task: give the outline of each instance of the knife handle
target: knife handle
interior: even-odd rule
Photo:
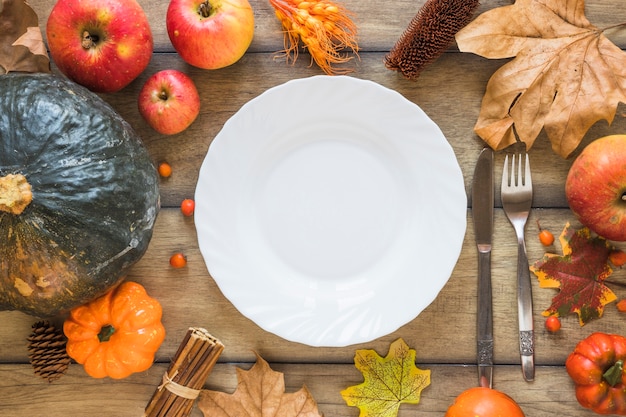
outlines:
[[[518,280],[517,284],[518,300],[519,340],[521,365],[524,379],[527,381],[533,381],[535,372],[534,359],[534,334],[533,315],[532,292],[529,267],[524,239],[518,239]]]
[[[484,249],[479,246],[478,263],[478,291],[477,304],[478,308],[477,315],[477,354],[479,386],[492,387],[493,362],[493,323],[492,300],[491,267],[491,249]]]

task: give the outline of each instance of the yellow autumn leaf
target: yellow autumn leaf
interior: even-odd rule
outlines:
[[[357,406],[360,410],[360,417],[396,417],[401,403],[417,404],[420,400],[421,391],[430,384],[430,370],[421,370],[415,366],[416,351],[410,348],[401,338],[391,344],[387,355],[384,359],[372,350],[357,350],[355,356],[355,366],[364,375],[364,382],[341,391],[341,395],[349,406]]]
[[[500,7],[485,12],[456,34],[457,43],[461,52],[471,52],[490,59],[514,58],[494,73],[488,83],[474,131],[495,150],[503,149],[516,142],[516,136],[530,148],[543,128],[555,152],[565,159],[576,149],[590,127],[601,119],[611,123],[614,118],[618,104],[626,101],[626,53],[604,36],[605,29],[600,29],[589,22],[585,15],[584,0],[517,0],[514,4]]]

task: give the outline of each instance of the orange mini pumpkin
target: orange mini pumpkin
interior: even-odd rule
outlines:
[[[143,286],[134,282],[124,282],[106,294],[88,303],[72,309],[69,316],[64,323],[63,330],[68,339],[66,349],[69,356],[84,367],[85,371],[94,378],[110,377],[116,379],[125,378],[133,373],[147,370],[153,364],[155,354],[165,338],[165,329],[161,322],[162,310],[160,303],[148,295]]]
[[[497,390],[485,387],[473,387],[461,393],[447,411],[444,417],[525,417],[524,413],[517,403],[509,396]]]

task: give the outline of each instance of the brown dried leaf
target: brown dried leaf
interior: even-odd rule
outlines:
[[[247,371],[237,368],[238,386],[234,393],[228,394],[223,392],[208,390],[202,390],[198,401],[198,407],[206,417],[238,417],[242,416],[253,417],[321,417],[315,401],[305,386],[295,393],[284,393],[285,387],[283,374],[272,370],[266,361],[257,354],[257,361],[251,369]]]
[[[481,15],[458,33],[456,39],[461,52],[472,52],[490,59],[515,58],[495,72],[488,83],[477,123],[474,128],[475,132],[495,150],[500,150],[516,142],[515,133],[530,148],[543,127],[551,142],[553,150],[566,159],[578,146],[588,129],[600,119],[612,123],[619,102],[626,102],[626,53],[605,37],[602,30],[591,24],[584,15],[584,0],[517,0],[514,4],[493,9]]]
[[[33,9],[23,0],[0,0],[0,73],[15,71],[32,72],[50,72],[50,63],[40,29],[37,16]]]

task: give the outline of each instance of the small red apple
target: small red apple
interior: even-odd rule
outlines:
[[[146,67],[150,61],[153,49],[153,38],[147,18],[141,6],[134,0],[58,0],[49,16],[46,29],[50,54],[60,71],[72,80],[95,92],[109,93],[119,91],[135,79]]]
[[[570,207],[581,223],[605,239],[617,241],[626,241],[626,135],[612,135],[597,139],[586,146],[571,166],[566,181],[565,192]]]
[[[200,108],[200,98],[193,80],[185,74],[176,70],[163,70],[154,74],[145,82],[138,96],[138,107],[140,113],[150,126],[160,133],[170,135],[179,133],[186,129],[198,116]]]
[[[219,69],[230,65],[238,61],[244,54],[252,42],[254,31],[254,14],[248,0],[171,0],[166,15],[166,24],[168,34],[173,46],[183,60],[194,66],[205,69]]]

